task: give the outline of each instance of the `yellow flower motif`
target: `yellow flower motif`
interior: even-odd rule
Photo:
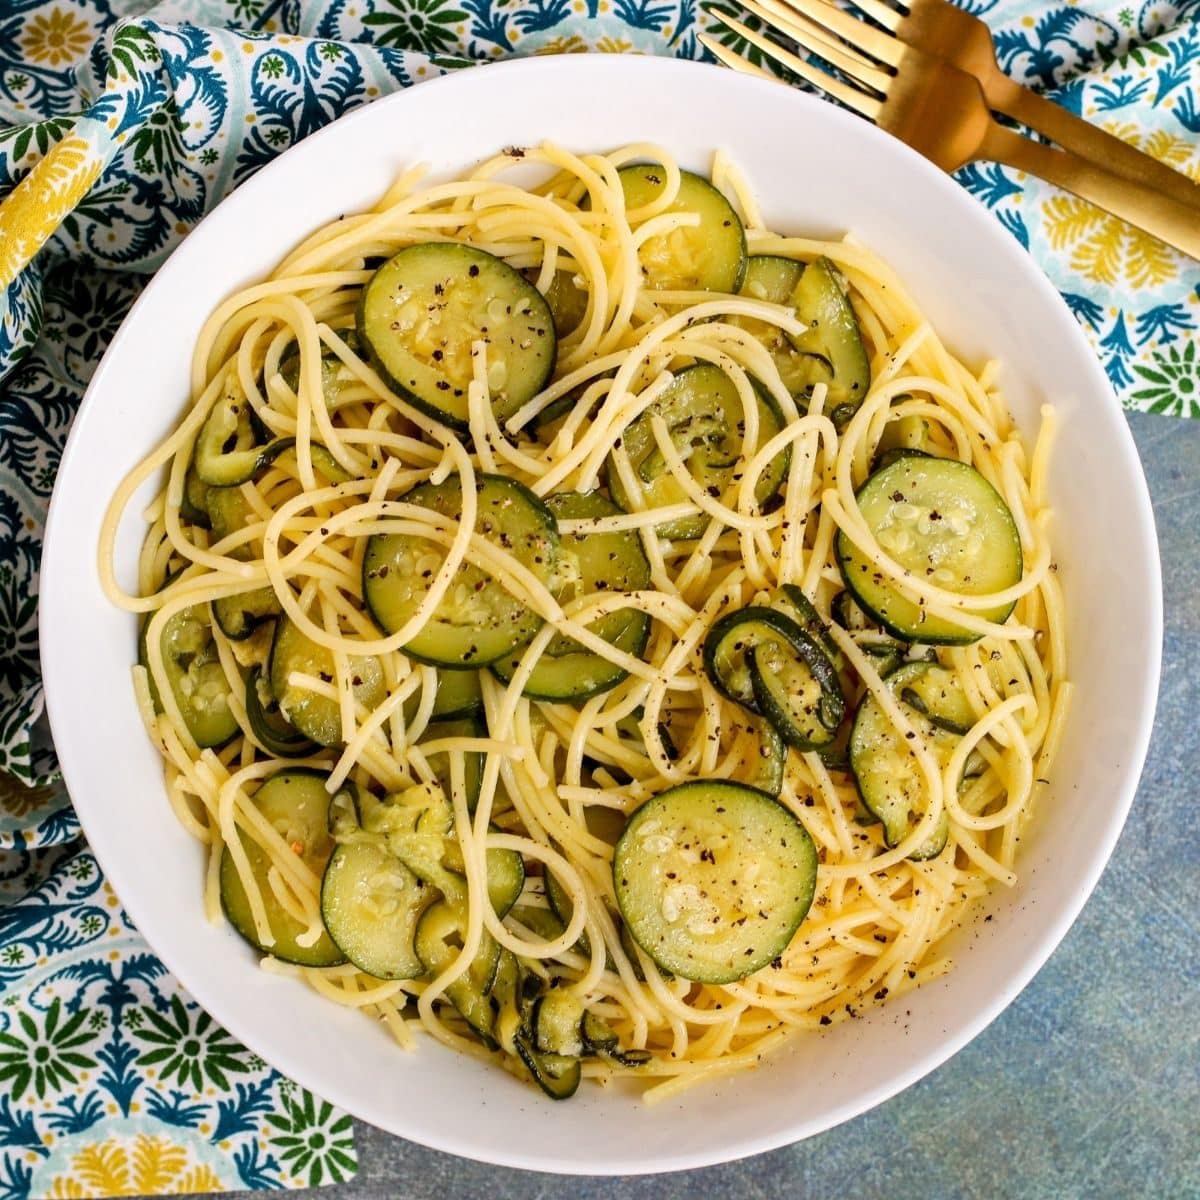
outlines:
[[[1200,182],[1200,153],[1195,139],[1189,140],[1177,137],[1165,129],[1157,129],[1145,137],[1139,127],[1133,123],[1107,122],[1104,126],[1106,131],[1166,164]]]
[[[567,37],[553,38],[535,51],[536,55],[547,55],[581,53],[586,53],[588,48],[582,37],[575,35]]]
[[[26,56],[35,63],[56,66],[76,61],[88,50],[92,40],[90,27],[71,12],[56,8],[45,14],[39,14],[28,21],[18,37]]]
[[[57,144],[0,204],[0,288],[6,287],[33,257],[66,216],[89,190],[103,167],[103,163],[85,139],[70,135]]]
[[[597,42],[596,49],[602,53],[626,53],[632,51],[632,42],[625,39],[608,36],[602,38]]]
[[[19,818],[24,817],[41,806],[53,795],[54,789],[49,786],[30,788],[4,773],[0,773],[0,811]]]
[[[224,1190],[219,1178],[211,1168],[201,1165],[188,1168],[188,1152],[165,1138],[139,1134],[132,1142],[132,1152],[116,1138],[84,1147],[72,1160],[69,1172],[54,1179],[48,1195],[54,1200],[82,1200],[86,1197],[99,1197],[199,1193]]]
[[[1055,250],[1070,250],[1072,269],[1101,284],[1112,285],[1120,281],[1135,287],[1155,286],[1174,279],[1178,274],[1179,256],[1161,242],[1075,196],[1058,195],[1043,206],[1048,241]]]

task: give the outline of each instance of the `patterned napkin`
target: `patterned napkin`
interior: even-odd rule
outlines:
[[[229,1037],[188,998],[136,934],[81,840],[45,728],[37,652],[37,575],[45,510],[68,427],[91,372],[144,282],[206,211],[282,150],[353,107],[458,66],[515,54],[596,51],[700,57],[696,34],[708,21],[694,0],[172,0],[8,0],[0,6],[0,1200],[280,1187],[343,1181],[356,1170],[349,1118],[285,1080]],[[1127,407],[1200,417],[1200,267],[1075,198],[1014,172],[980,164],[958,178],[1029,251],[1065,296]],[[1005,70],[1165,161],[1200,179],[1200,0],[1066,0],[962,0],[992,26]],[[712,32],[747,53],[721,26]]]

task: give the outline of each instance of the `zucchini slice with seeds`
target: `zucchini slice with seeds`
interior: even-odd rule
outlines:
[[[257,950],[286,962],[315,967],[333,966],[345,961],[341,951],[324,931],[312,946],[301,944],[298,938],[306,932],[306,927],[289,914],[277,900],[267,876],[272,862],[256,843],[239,833],[275,939],[271,945],[260,942],[246,892],[228,847],[223,851],[219,871],[219,889],[224,913],[238,933]],[[250,800],[308,868],[320,877],[335,847],[328,830],[329,795],[325,788],[326,773],[309,769],[289,768],[266,778]]]
[[[1012,514],[1002,497],[976,469],[958,460],[906,455],[870,476],[856,495],[860,512],[882,549],[908,573],[958,595],[969,596],[1001,591],[1019,583],[1023,573],[1022,543]],[[926,644],[967,644],[981,637],[951,620],[928,615],[923,606],[904,596],[891,580],[883,577],[843,531],[838,534],[835,551],[844,580],[863,610],[896,637]],[[974,612],[994,624],[1006,622],[1015,604],[1011,602]]]
[[[736,294],[746,271],[746,242],[742,223],[728,200],[707,180],[691,172],[681,171],[679,189],[665,213],[689,213],[698,216],[699,224],[649,238],[639,248],[638,257],[645,286],[655,290],[700,290]],[[641,209],[658,199],[666,185],[666,173],[658,164],[639,164],[621,168],[619,174],[627,211]]]
[[[658,965],[687,980],[718,984],[739,980],[761,969],[784,952],[812,904],[818,861],[812,840],[793,813],[763,791],[727,781],[691,781],[659,793],[634,813],[614,852],[613,882],[622,917],[636,942]]]
[[[219,658],[210,622],[204,605],[197,605],[178,612],[166,621],[160,637],[161,652],[169,686],[188,731],[200,748],[214,748],[223,745],[236,735],[240,728],[229,703],[230,687]],[[147,638],[150,616],[146,616],[139,640],[139,663],[146,668],[150,693],[156,712],[162,712],[162,702],[153,676],[149,670]]]
[[[352,964],[365,973],[381,980],[418,978],[427,969],[414,948],[415,929],[426,908],[434,901],[436,893],[384,847],[362,839],[338,845],[330,858],[321,885],[321,912],[329,937]]]
[[[363,289],[357,315],[358,334],[372,362],[397,391],[434,418],[462,431],[468,424],[468,387],[473,377],[473,343],[487,343],[488,377],[493,411],[499,421],[510,416],[545,387],[556,362],[555,320],[545,298],[528,280],[502,260],[475,247],[453,243],[425,243],[404,248],[379,268]]]
[[[475,668],[493,663],[530,639],[543,621],[479,567],[465,562],[426,626],[405,646],[405,653],[420,661],[452,669]],[[483,474],[476,481],[478,503],[476,532],[526,568],[543,583],[550,587],[558,563],[559,539],[555,518],[543,502],[524,486],[504,476]],[[441,548],[426,540],[405,534],[374,534],[368,539],[363,562],[363,598],[372,617],[385,634],[397,631],[414,615],[444,557]],[[406,503],[425,507],[456,521],[462,513],[462,479],[455,474],[440,484],[422,483],[401,498]]]

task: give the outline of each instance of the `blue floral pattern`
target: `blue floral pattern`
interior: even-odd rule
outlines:
[[[282,1079],[232,1040],[186,997],[136,935],[80,838],[44,723],[36,626],[41,529],[65,438],[90,374],[143,284],[205,213],[277,154],[342,114],[383,95],[464,65],[516,54],[600,51],[699,57],[702,27],[757,61],[757,53],[712,20],[696,0],[189,0],[8,0],[0,13],[0,1198],[275,1187],[341,1181],[355,1171],[349,1119]],[[957,178],[1034,257],[1064,295],[1125,405],[1180,416],[1200,416],[1200,268],[1089,206],[1008,169],[976,163]],[[1200,178],[1200,0],[957,0],[993,28],[1000,62],[1008,73],[1194,177]],[[71,201],[41,227],[7,231],[4,199],[55,171]]]
[[[33,878],[35,885],[0,909],[0,1200],[71,1194],[62,1181],[91,1175],[103,1194],[126,1194],[126,1185],[148,1184],[136,1175],[138,1154],[97,1155],[97,1147],[154,1149],[192,1188],[161,1187],[152,1190],[233,1190],[319,1184],[349,1178],[356,1166],[348,1119],[277,1074],[230,1037],[189,999],[139,938],[89,853],[74,849],[38,865],[31,856],[0,856],[0,877]]]

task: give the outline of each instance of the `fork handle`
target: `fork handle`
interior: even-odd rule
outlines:
[[[1063,148],[1105,168],[1110,172],[1151,188],[1195,209],[1200,213],[1200,186],[1183,174],[1074,114],[1062,106],[1017,83],[1004,74],[993,63],[985,78],[981,79],[989,107],[1005,114],[1049,138]]]
[[[1200,212],[1174,198],[1165,196],[1153,187],[1117,176],[1069,152],[1034,141],[992,122],[974,157],[991,160],[1034,175],[1067,190],[1124,220],[1193,258],[1200,260]]]

